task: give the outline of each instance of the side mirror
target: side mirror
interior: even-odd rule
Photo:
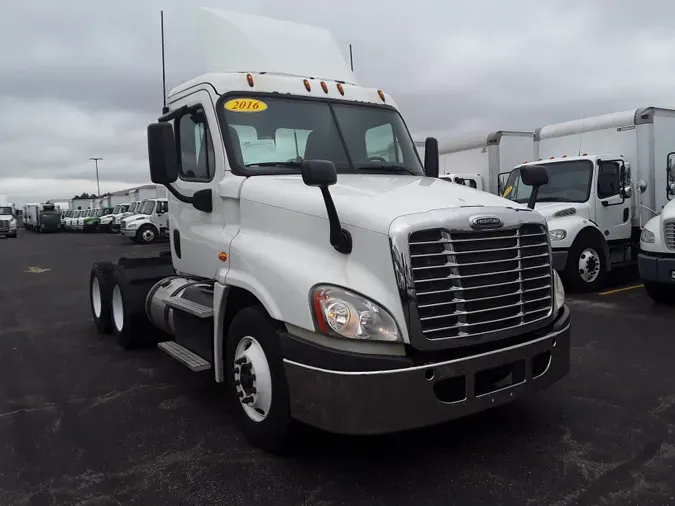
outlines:
[[[424,170],[427,177],[437,178],[439,174],[439,152],[437,139],[432,137],[427,137],[425,141]]]
[[[159,123],[152,123],[147,127],[148,147],[149,163],[152,183],[167,185],[176,181],[178,176],[178,165],[175,139],[172,125],[166,121]]]
[[[337,174],[335,166],[331,161],[325,160],[303,160],[300,165],[303,181],[307,186],[318,187],[320,188],[328,216],[329,226],[329,240],[334,249],[340,253],[345,254],[351,253],[353,244],[351,235],[348,230],[342,228],[335,205],[328,187],[337,183]]]
[[[533,188],[529,198],[527,208],[534,209],[538,193],[539,187],[545,185],[549,182],[549,176],[546,167],[539,165],[525,165],[520,167],[520,174],[522,183]]]
[[[549,181],[549,176],[546,167],[539,165],[525,165],[520,167],[522,183],[528,186],[537,187],[547,184]]]
[[[336,184],[337,180],[337,173],[334,165],[331,161],[325,160],[303,160],[301,163],[301,172],[303,181],[307,186],[320,187],[327,187]]]
[[[667,168],[672,171],[675,171],[675,153],[669,153],[668,155],[668,159]]]
[[[621,190],[621,196],[626,199],[630,199],[632,196],[632,189],[630,185],[625,185]]]
[[[637,187],[638,191],[642,194],[646,191],[648,186],[647,182],[643,180],[639,180],[637,183]]]

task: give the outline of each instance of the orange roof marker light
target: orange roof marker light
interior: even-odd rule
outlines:
[[[344,95],[344,88],[342,84],[341,83],[337,83],[337,88],[339,92],[343,97]]]
[[[226,252],[220,252],[218,256],[219,260],[223,262],[227,261],[228,256]]]
[[[556,157],[552,156],[548,159],[553,159]]]
[[[321,81],[321,86],[324,92],[327,93],[328,93],[328,89],[327,84],[323,81]]]
[[[311,91],[311,87],[310,83],[308,79],[304,79],[303,82],[306,89],[309,93]]]
[[[252,74],[248,73],[246,76],[247,81],[249,86],[252,87],[254,86],[254,83]]]
[[[562,154],[562,158],[567,158],[567,156],[565,153],[563,156]]]
[[[378,90],[377,92],[379,96],[383,103],[384,101],[385,103],[385,96],[383,91],[382,90]]]
[[[588,156],[588,153],[583,153],[582,157],[583,156]]]

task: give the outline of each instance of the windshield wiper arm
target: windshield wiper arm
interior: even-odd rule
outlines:
[[[301,162],[292,160],[294,161],[284,161],[262,162],[247,164],[244,166],[249,167],[269,167],[273,166],[286,167],[301,167]]]
[[[406,167],[401,165],[391,164],[384,164],[380,165],[363,165],[355,167],[360,171],[373,171],[378,172],[401,173],[407,173],[413,175],[418,175],[411,170]]]

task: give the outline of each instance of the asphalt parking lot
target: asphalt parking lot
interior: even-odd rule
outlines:
[[[675,309],[654,306],[628,272],[620,284],[597,294],[569,298],[573,320],[572,368],[568,377],[550,389],[529,398],[472,417],[436,427],[383,437],[349,438],[306,430],[293,454],[280,458],[250,447],[233,426],[221,389],[208,373],[193,373],[158,350],[125,353],[109,338],[98,335],[90,319],[87,285],[91,262],[162,250],[167,246],[136,246],[118,236],[79,234],[38,235],[23,231],[18,239],[0,240],[0,505],[174,505],[428,505],[658,505],[675,504]]]

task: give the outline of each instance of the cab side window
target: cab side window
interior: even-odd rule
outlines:
[[[215,161],[213,144],[204,109],[201,108],[179,117],[177,124],[177,131],[179,166],[179,175],[181,179],[188,181],[207,182],[212,180],[215,172]]]
[[[598,198],[603,199],[619,194],[620,188],[620,171],[619,164],[612,162],[600,162],[598,171],[597,190]]]
[[[157,214],[162,214],[168,212],[168,202],[159,201],[157,207],[157,211],[156,209]]]

